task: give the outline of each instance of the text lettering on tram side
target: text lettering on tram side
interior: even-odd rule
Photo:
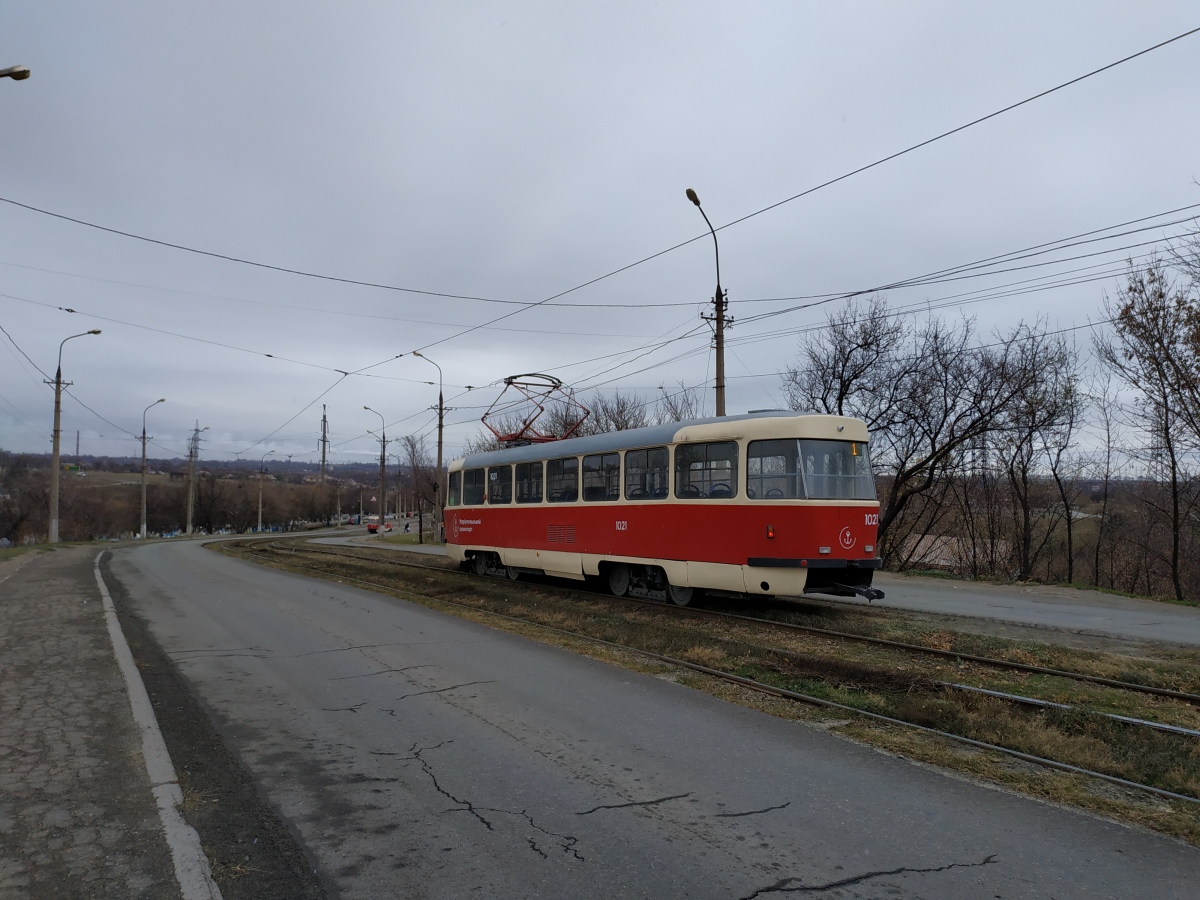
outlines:
[[[878,526],[878,514],[876,513],[874,514],[865,514],[865,524],[869,526]]]
[[[627,520],[615,520],[615,526],[617,531],[628,531],[628,525]]]

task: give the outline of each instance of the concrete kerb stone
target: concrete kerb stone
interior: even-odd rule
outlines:
[[[213,878],[197,832],[184,819],[180,811],[183,798],[174,768],[160,730],[149,698],[118,620],[115,608],[99,567],[104,550],[94,560],[94,574],[102,598],[107,625],[117,663],[125,683],[134,720],[140,732],[143,756],[165,835],[171,853],[176,875],[184,900],[221,900],[222,896]]]

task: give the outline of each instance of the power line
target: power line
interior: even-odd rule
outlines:
[[[46,379],[53,380],[43,371],[37,365],[24,351],[15,341],[7,330],[0,326],[0,332],[2,332],[14,348]]]
[[[5,293],[0,293],[0,297],[45,308],[147,331],[184,340],[191,341],[256,356],[344,375],[359,375],[372,365],[359,370],[349,371],[280,355],[243,347],[209,339],[97,314]],[[423,380],[371,374],[362,376],[415,384],[427,384],[431,382]],[[389,357],[388,361],[397,357]]]
[[[512,301],[418,289],[335,276],[270,264],[205,250],[114,228],[20,202],[11,198],[0,197],[0,201],[22,209],[115,235],[151,244],[248,266],[325,281],[440,298],[470,300],[497,303],[522,305],[522,301]]]
[[[103,225],[0,196],[0,201],[25,210],[137,241],[253,267],[320,280],[433,297],[515,305],[519,309],[419,348],[423,350],[474,332],[529,309],[541,306],[643,264],[706,237],[701,234],[537,302],[518,301],[426,290],[306,271],[200,249]],[[714,230],[724,230],[937,142],[1012,111],[1200,32],[1199,26],[999,109],[826,181],[729,222]]]
[[[718,227],[714,231],[726,229],[891,161],[1006,113],[1200,32],[1200,27],[1197,27],[1012,104],[836,177]],[[592,285],[655,259],[708,236],[701,234],[540,301],[442,339],[419,348],[423,350],[466,335],[485,327]]]
[[[248,446],[244,450],[240,451],[237,455],[244,453],[255,447],[260,445],[284,428],[318,402],[343,381],[347,377],[349,373],[342,373],[340,377],[332,384],[306,405],[286,421],[271,432]]]
[[[0,260],[0,265],[25,270],[102,283],[221,301],[267,307],[295,312],[308,312],[322,315],[358,318],[450,328],[458,328],[459,324],[386,315],[273,302],[265,300],[231,296],[135,282],[131,282]],[[690,306],[690,302],[642,303],[628,304],[606,303],[584,304],[549,304],[556,307],[571,309],[592,308],[634,308]],[[596,332],[574,332],[497,327],[497,331],[575,336],[633,337],[628,334],[604,334]]]
[[[970,271],[981,267],[973,263],[941,271],[948,273],[940,278],[929,275],[919,276],[870,288],[857,290],[835,295],[820,295],[820,299],[795,307],[763,313],[741,319],[741,324],[811,308],[844,299],[891,290],[953,282],[1049,266],[1117,253],[1132,249],[1155,245],[1196,234],[1200,232],[1186,232],[1174,236],[1134,243],[1099,251],[1019,266],[981,271]],[[1021,256],[1006,254],[1012,258],[1002,262],[1014,262],[1055,251],[1110,238],[1099,238],[1086,241],[1081,241]],[[1113,236],[1118,237],[1192,220],[1190,217]],[[969,271],[970,274],[949,274]]]

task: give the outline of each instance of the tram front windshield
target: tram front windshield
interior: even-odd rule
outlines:
[[[748,496],[758,499],[829,499],[874,500],[876,495],[866,442],[807,439],[750,441],[747,456]]]

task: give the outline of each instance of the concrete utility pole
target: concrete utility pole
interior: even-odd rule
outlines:
[[[146,415],[149,409],[165,401],[164,397],[147,406],[143,412],[143,426],[141,438],[142,449],[141,470],[141,518],[140,537],[144,540],[147,536],[147,505],[146,501],[147,451]]]
[[[443,377],[441,367],[437,363],[425,356],[419,351],[413,351],[412,355],[424,359],[437,367],[439,373],[438,421],[437,451],[435,485],[436,498],[439,511],[444,511],[444,500],[445,492],[442,488],[443,484],[443,434],[445,409],[444,404]]]
[[[189,443],[187,486],[187,505],[186,534],[190,536],[193,532],[193,521],[195,486],[195,469],[198,458],[201,431],[208,430],[208,426],[202,429],[198,426],[198,419]]]
[[[261,534],[262,530],[263,483],[263,479],[265,471],[265,457],[272,454],[276,451],[272,450],[262,456],[260,460],[259,479],[258,514],[258,523],[257,532]]]
[[[54,381],[55,397],[52,438],[52,461],[49,527],[48,542],[53,543],[59,542],[59,483],[60,477],[61,393],[63,388],[74,383],[62,383],[61,362],[63,347],[67,341],[78,337],[101,334],[99,328],[65,338],[60,344],[56,374]],[[20,78],[28,77],[27,73]]]
[[[719,263],[719,248],[715,231],[702,207],[697,193],[689,187],[686,192],[687,197],[700,211],[713,236],[716,256],[716,266],[717,284],[713,300],[714,306],[713,318],[703,317],[714,322],[715,332],[715,398],[716,416],[721,417],[726,416],[725,401],[724,337],[726,317],[727,294],[721,289]]]
[[[379,490],[377,506],[379,533],[383,531],[386,508],[386,442],[385,420],[382,414],[365,405],[363,408],[374,413],[380,417],[381,421],[379,475]]]

